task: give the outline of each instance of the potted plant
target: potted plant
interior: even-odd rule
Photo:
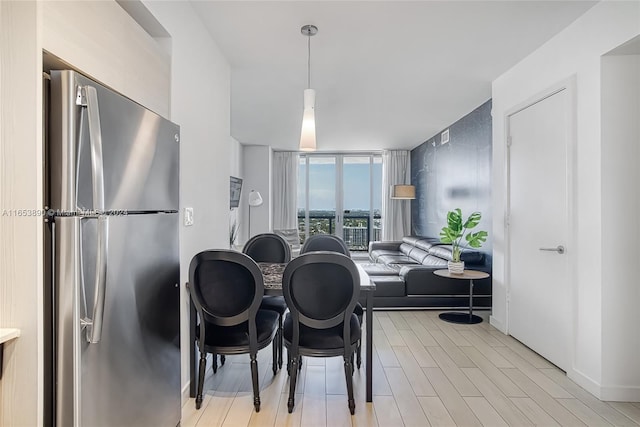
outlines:
[[[452,261],[448,261],[448,268],[451,274],[462,274],[464,270],[464,263],[461,259],[461,242],[463,238],[466,240],[466,245],[473,248],[480,248],[487,238],[488,234],[486,231],[478,231],[473,234],[470,230],[478,225],[481,219],[481,212],[473,212],[464,222],[461,210],[458,208],[447,213],[447,226],[443,227],[440,236],[440,242],[452,245]]]

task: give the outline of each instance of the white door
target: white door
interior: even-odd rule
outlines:
[[[508,232],[509,239],[508,328],[510,334],[565,371],[570,368],[570,352],[572,320],[572,284],[567,251],[572,249],[567,246],[569,235],[569,197],[568,152],[570,147],[571,113],[569,90],[564,88],[508,116],[509,145],[508,152],[509,193]]]

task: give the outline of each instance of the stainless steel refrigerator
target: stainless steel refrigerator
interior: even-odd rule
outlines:
[[[179,127],[127,98],[73,71],[51,71],[46,143],[46,187],[50,244],[47,253],[51,272],[45,293],[48,297],[47,315],[51,323],[50,337],[44,344],[50,359],[45,367],[50,423],[59,427],[76,426],[177,426],[180,421],[179,275],[178,216],[179,193]]]

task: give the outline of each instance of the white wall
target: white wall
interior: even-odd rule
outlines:
[[[576,129],[577,151],[575,162],[575,199],[570,201],[575,216],[572,220],[575,236],[574,247],[570,248],[577,263],[573,267],[576,277],[574,309],[574,352],[573,369],[567,374],[593,393],[600,395],[602,383],[602,328],[603,322],[602,295],[604,280],[612,266],[602,263],[603,250],[602,237],[602,195],[600,191],[602,182],[601,153],[602,149],[600,107],[600,60],[602,55],[639,34],[640,2],[600,2],[548,42],[493,82],[493,184],[492,199],[494,204],[493,301],[492,325],[508,330],[506,315],[508,285],[505,281],[505,227],[504,220],[506,193],[506,171],[505,112],[558,82],[576,75]],[[629,333],[637,333],[632,328]]]
[[[640,311],[637,306],[640,299],[640,286],[638,286],[640,250],[637,239],[640,235],[640,222],[637,215],[640,210],[640,170],[638,166],[640,159],[640,55],[602,56],[602,222],[602,262],[604,271],[602,284],[603,388],[604,397],[620,388],[637,388],[640,384],[640,336],[636,329],[640,322]]]
[[[244,178],[243,167],[243,161],[244,151],[243,146],[234,138],[230,136],[231,151],[230,158],[230,175],[241,178]],[[235,222],[236,226],[240,226],[240,223],[246,208],[241,202],[238,207],[230,210],[229,217],[229,228]],[[240,244],[242,240],[240,234],[238,234],[235,242],[236,246]],[[246,190],[243,187],[242,191],[243,195]]]
[[[230,175],[242,178],[243,176],[243,160],[244,150],[243,145],[238,142],[235,138],[229,136],[230,150]]]
[[[43,49],[54,54],[85,74],[107,85],[164,117],[169,117],[170,71],[170,55],[148,34],[114,1],[43,1],[42,6],[42,17]]]
[[[169,78],[169,61],[156,44],[115,2],[63,2],[1,1],[0,6],[0,132],[2,137],[0,147],[0,210],[9,212],[22,209],[41,210],[43,203],[42,170],[42,50],[47,50],[78,69],[160,113],[168,112]],[[3,379],[0,383],[0,426],[41,426],[43,418],[43,350],[42,346],[43,296],[43,220],[37,216],[14,217],[10,214],[0,217],[0,327],[19,327],[22,333],[20,338],[6,346]]]
[[[9,213],[14,209],[38,209],[42,207],[42,192],[41,107],[41,68],[40,41],[38,35],[38,6],[31,2],[13,2],[1,1],[0,6],[0,234],[0,326],[21,328],[22,337],[5,345],[3,378],[0,382],[0,426],[33,426],[42,424],[42,274],[42,219],[36,216],[14,216]]]
[[[272,199],[271,195],[272,179],[272,149],[268,146],[243,146],[243,166],[244,172],[243,193],[241,199],[241,205],[246,206],[246,212],[243,212],[242,220],[243,226],[241,232],[241,236],[244,243],[250,236],[247,234],[249,230],[248,224],[249,220],[248,213],[248,197],[251,190],[259,191],[262,197],[264,202],[261,206],[255,207],[251,207],[251,220],[250,231],[252,236],[272,230]]]
[[[230,68],[222,53],[205,28],[189,2],[179,1],[144,1],[144,3],[172,37],[171,100],[171,120],[181,125],[180,193],[180,206],[194,208],[194,226],[182,227],[180,235],[182,325],[181,329],[183,398],[187,395],[189,377],[188,338],[188,301],[185,284],[188,280],[188,267],[193,256],[203,250],[215,248],[228,248],[230,153]]]

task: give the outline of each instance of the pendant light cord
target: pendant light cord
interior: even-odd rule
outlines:
[[[310,50],[310,46],[311,34],[309,34],[307,35],[308,39],[308,87],[310,90],[310,62],[311,64],[310,55],[311,55]]]

